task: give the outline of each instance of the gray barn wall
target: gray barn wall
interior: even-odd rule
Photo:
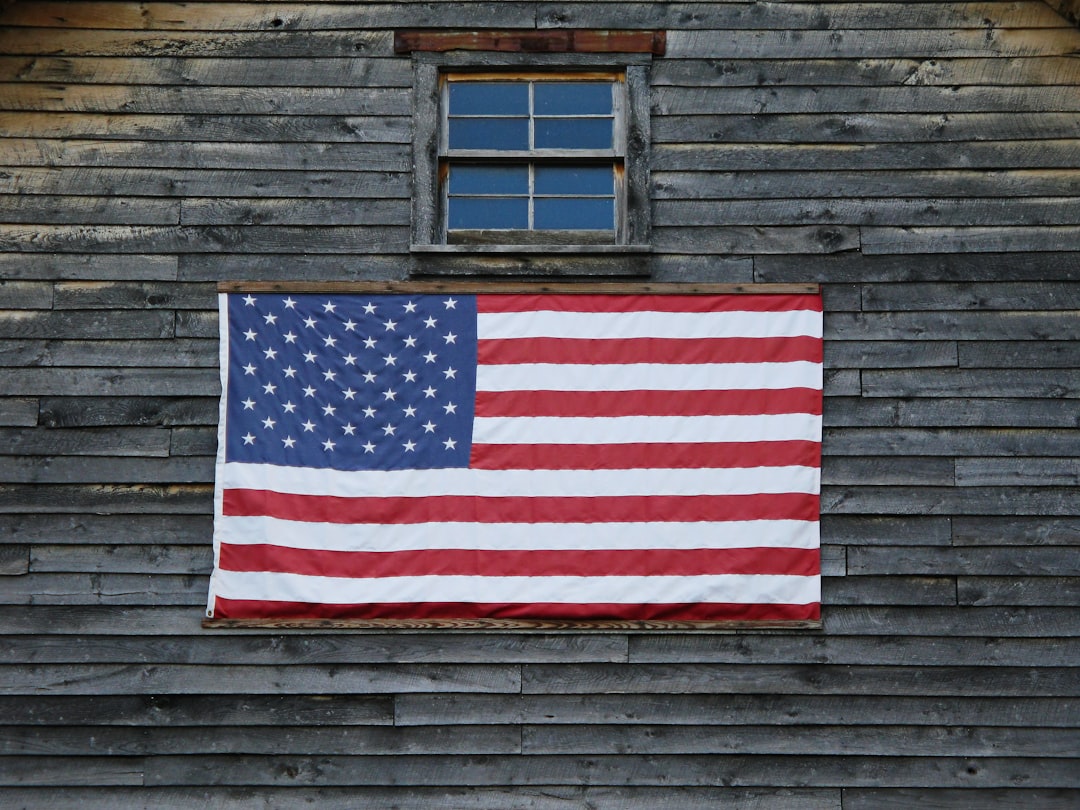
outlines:
[[[1080,32],[1042,2],[934,3],[228,3],[22,2],[0,8],[0,409],[0,808],[71,808],[578,808],[1074,808],[1080,805],[1080,409]],[[667,29],[669,52],[652,66],[653,280],[822,281],[826,304],[824,631],[714,635],[341,633],[201,630],[211,554],[211,500],[218,386],[214,282],[224,279],[398,279],[427,266],[409,257],[411,68],[392,48],[393,27],[467,27]],[[446,272],[619,273],[617,260],[444,261]]]

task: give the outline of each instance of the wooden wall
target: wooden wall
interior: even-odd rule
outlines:
[[[128,2],[0,2],[0,409],[0,807],[9,808],[523,808],[770,808],[1074,808],[1080,805],[1080,65],[1080,32],[1042,2],[661,2],[132,3]],[[665,28],[669,52],[652,67],[654,252],[642,266],[655,280],[823,281],[827,312],[824,490],[824,631],[716,635],[275,633],[200,629],[211,551],[211,500],[218,386],[214,283],[222,279],[398,279],[419,271],[621,274],[628,259],[414,259],[409,257],[411,68],[391,50],[393,27],[466,27]]]

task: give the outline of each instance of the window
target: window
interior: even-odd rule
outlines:
[[[394,40],[398,52],[412,52],[415,84],[412,250],[422,252],[633,252],[648,250],[649,218],[648,175],[649,145],[648,68],[653,53],[662,53],[663,35],[655,32],[532,32],[455,33],[449,32],[399,32]],[[537,53],[506,52],[533,48]]]

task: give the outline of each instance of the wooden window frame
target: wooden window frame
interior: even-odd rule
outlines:
[[[648,72],[652,53],[526,53],[451,51],[413,51],[414,72],[413,195],[411,250],[415,253],[641,253],[650,250],[649,150],[650,136]],[[616,227],[614,237],[610,231],[473,231],[455,234],[457,239],[448,239],[444,223],[445,161],[455,158],[445,147],[445,117],[443,91],[447,77],[466,73],[511,79],[545,77],[568,80],[593,75],[618,76],[621,84],[623,111],[619,140],[626,146],[614,158],[618,175]]]

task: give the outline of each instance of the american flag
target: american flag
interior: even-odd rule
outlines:
[[[471,619],[711,622],[817,620],[820,614],[818,529],[822,384],[821,299],[814,294],[454,294],[421,292],[327,294],[250,292],[220,295],[222,380],[214,548],[208,616],[218,619]]]

